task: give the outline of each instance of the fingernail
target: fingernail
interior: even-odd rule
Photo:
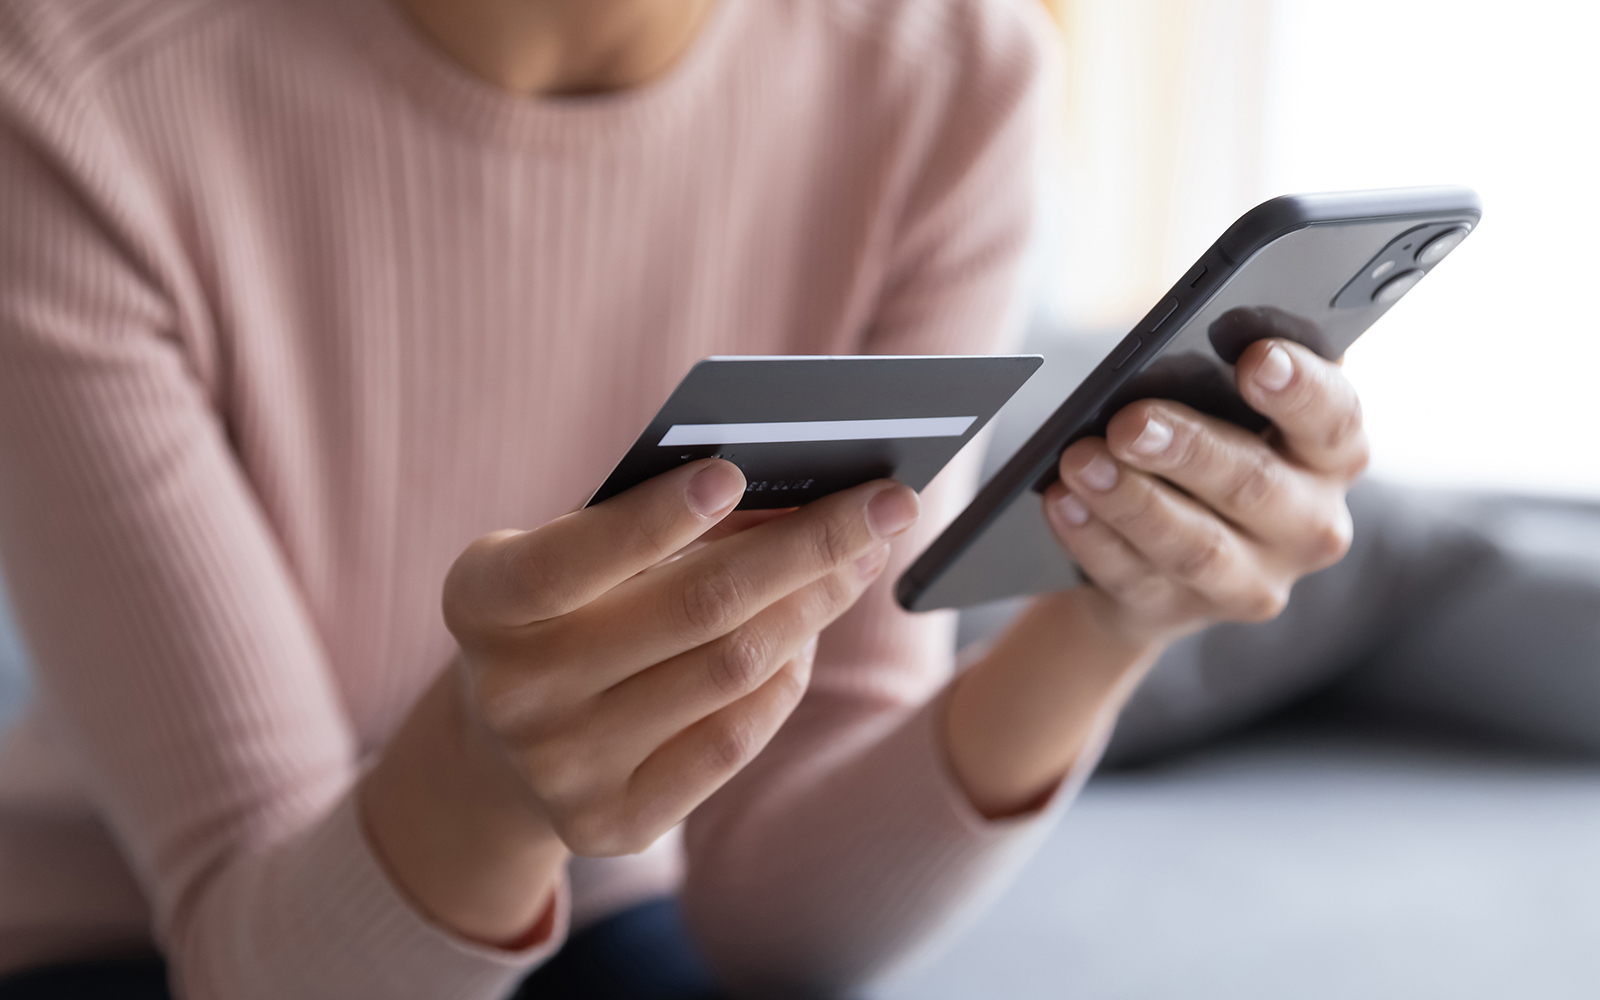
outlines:
[[[1294,372],[1293,362],[1287,351],[1275,344],[1269,350],[1254,374],[1255,381],[1264,389],[1275,392],[1284,389],[1292,379]]]
[[[1115,462],[1103,455],[1097,455],[1079,471],[1078,475],[1080,479],[1093,489],[1100,491],[1110,490],[1117,482],[1118,472]]]
[[[1082,526],[1088,522],[1090,514],[1086,507],[1073,495],[1069,493],[1064,495],[1054,503],[1059,516],[1073,526]]]
[[[893,537],[910,527],[918,518],[918,503],[916,495],[908,489],[890,486],[874,495],[867,505],[866,514],[869,527],[875,537],[882,539]]]
[[[1129,445],[1133,452],[1147,456],[1154,456],[1164,451],[1173,439],[1172,427],[1151,416],[1139,436]]]
[[[718,461],[708,465],[691,479],[686,490],[688,505],[693,512],[703,518],[710,518],[720,515],[739,501],[743,494],[745,486],[744,478],[737,468],[728,462]]]
[[[858,558],[855,563],[856,569],[860,577],[865,580],[873,579],[882,571],[888,560],[890,547],[886,544],[876,547]]]
[[[819,635],[812,635],[811,637],[802,648],[800,655],[802,659],[809,661],[813,660],[815,656],[818,646],[819,640]]]

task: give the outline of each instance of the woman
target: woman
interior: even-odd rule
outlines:
[[[11,738],[0,774],[0,969],[21,970],[158,946],[181,996],[498,997],[559,951],[568,932],[674,891],[720,984],[756,995],[847,991],[931,936],[1027,848],[1092,766],[1120,701],[1164,645],[1207,622],[1271,617],[1296,576],[1334,561],[1349,542],[1343,491],[1366,459],[1358,406],[1338,371],[1290,343],[1259,342],[1237,366],[1244,398],[1278,424],[1271,444],[1168,403],[1139,403],[1066,453],[1046,504],[1058,534],[1096,584],[1040,600],[954,684],[949,618],[898,613],[888,584],[970,492],[970,475],[951,474],[922,497],[878,481],[766,522],[725,521],[744,484],[731,464],[694,462],[601,506],[570,514],[693,361],[706,354],[967,353],[999,348],[1027,222],[1037,53],[1024,11],[982,0],[726,2],[691,0],[8,1],[0,10],[0,201],[0,549],[38,674],[40,706]]]

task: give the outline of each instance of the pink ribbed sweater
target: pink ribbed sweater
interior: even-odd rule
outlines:
[[[926,494],[928,515],[873,592],[824,636],[811,693],[760,759],[694,814],[683,835],[640,858],[574,861],[556,938],[517,954],[478,946],[435,927],[393,888],[363,838],[349,792],[453,648],[437,608],[443,572],[470,539],[493,528],[537,526],[583,501],[693,361],[708,354],[977,353],[997,346],[1028,224],[1032,95],[1040,58],[1022,8],[977,0],[725,0],[685,60],[659,83],[617,96],[543,101],[515,99],[469,76],[430,47],[382,0],[3,0],[0,20],[0,555],[36,666],[41,699],[0,757],[0,970],[158,940],[189,998],[493,998],[555,949],[567,927],[679,884],[705,950],[733,981],[834,987],[876,973],[944,925],[1035,838],[1045,819],[989,824],[972,812],[941,766],[930,706],[952,669],[950,620],[894,610],[887,586],[971,485],[957,474]]]

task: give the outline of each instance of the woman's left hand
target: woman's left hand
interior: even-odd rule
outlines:
[[[976,809],[991,817],[1032,809],[1056,785],[1169,641],[1217,621],[1264,621],[1280,612],[1296,579],[1339,560],[1350,544],[1351,524],[1344,494],[1368,461],[1358,397],[1338,368],[1291,341],[1266,339],[1249,347],[1234,366],[1240,393],[1275,426],[1262,436],[1169,401],[1144,399],[1114,416],[1104,439],[1085,439],[1067,448],[1060,461],[1061,480],[1045,492],[1045,512],[1060,542],[1082,566],[1090,585],[1038,598],[955,683],[945,718],[945,757]]]
[[[1165,641],[1218,621],[1256,622],[1277,616],[1297,578],[1335,563],[1348,549],[1352,530],[1344,493],[1367,464],[1368,451],[1358,398],[1339,368],[1289,340],[1263,340],[1252,345],[1236,363],[1238,389],[1252,408],[1272,420],[1274,428],[1262,436],[1170,401],[1144,400],[1121,410],[1109,424],[1106,439],[1083,439],[1066,450],[1059,463],[1061,480],[1045,494],[1047,516],[1057,536],[1104,598],[1105,623],[1132,639]]]

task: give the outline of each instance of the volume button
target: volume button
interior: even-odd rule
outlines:
[[[1129,334],[1114,350],[1110,358],[1113,370],[1119,369],[1142,347],[1142,340],[1135,334]]]
[[[1152,313],[1152,320],[1147,329],[1152,332],[1160,328],[1165,321],[1176,311],[1178,304],[1177,298],[1169,297],[1158,305]]]

